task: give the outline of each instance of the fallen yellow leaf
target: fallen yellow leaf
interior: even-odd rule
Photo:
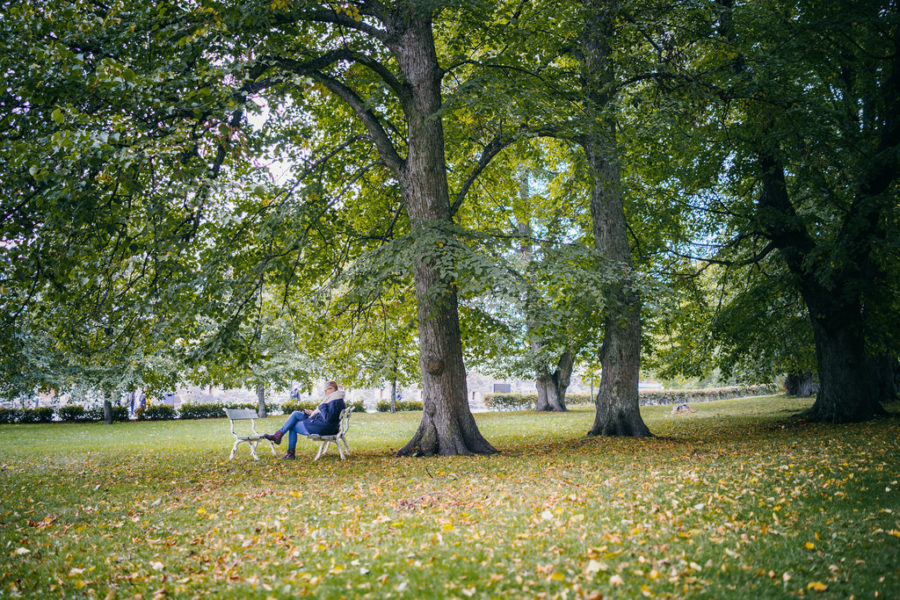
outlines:
[[[604,571],[608,570],[608,565],[604,562],[591,559],[588,564],[585,568],[585,572],[590,575],[592,575],[600,571]]]

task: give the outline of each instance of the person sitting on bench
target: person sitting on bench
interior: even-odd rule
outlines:
[[[338,384],[334,381],[329,381],[325,388],[325,401],[314,410],[294,411],[281,428],[272,434],[263,434],[264,438],[272,441],[279,445],[285,433],[289,436],[287,453],[282,458],[288,460],[295,460],[295,451],[298,435],[308,435],[312,434],[325,435],[335,435],[339,429],[340,416],[345,407],[345,392],[338,389]]]

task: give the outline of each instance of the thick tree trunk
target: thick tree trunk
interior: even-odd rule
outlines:
[[[397,410],[397,397],[396,399],[397,391],[397,383],[396,376],[392,374],[391,381],[391,386],[390,391],[391,396],[390,403],[390,412],[394,414]]]
[[[600,355],[602,375],[596,400],[595,420],[587,435],[646,437],[652,435],[640,416],[638,388],[640,359],[641,303],[640,295],[633,287],[634,277],[628,241],[616,136],[615,103],[615,73],[612,65],[610,41],[614,34],[615,4],[602,0],[586,0],[585,5],[585,24],[580,36],[582,80],[586,91],[588,112],[592,119],[580,140],[592,173],[591,208],[595,245],[602,256],[620,266],[621,271],[618,279],[605,287],[604,294],[607,303],[603,342]]]
[[[256,392],[258,400],[257,413],[259,418],[266,418],[267,414],[267,410],[265,398],[265,384],[257,384],[256,388]]]
[[[623,300],[623,307],[616,316],[607,318],[600,358],[602,366],[602,372],[596,400],[596,411],[594,423],[587,435],[648,437],[652,435],[640,415],[638,390],[640,353],[640,333],[641,327],[638,302],[628,305],[627,295]]]
[[[397,454],[407,456],[491,454],[497,451],[480,434],[469,406],[459,326],[457,293],[452,281],[442,276],[434,263],[423,256],[414,263],[414,280],[416,292],[424,409],[422,420],[412,439]],[[410,96],[404,104],[408,127],[408,155],[399,174],[401,192],[413,232],[434,230],[452,223],[444,151],[444,136],[439,111],[441,107],[440,87],[442,74],[435,53],[431,19],[424,9],[418,12],[414,9],[396,17],[397,59],[407,83]]]
[[[108,395],[106,392],[103,392],[103,404],[104,424],[109,425],[113,423],[112,412],[112,405]]]
[[[551,372],[543,364],[537,363],[535,382],[537,393],[536,411],[566,411],[565,402],[565,391],[568,386],[571,373],[571,364],[566,374],[567,358],[572,355],[567,350],[560,359],[560,365]],[[531,240],[533,234],[530,219],[530,192],[527,169],[520,171],[519,199],[520,203],[516,211],[517,231],[520,237],[520,254],[526,266],[533,260],[533,250]],[[544,341],[535,331],[534,319],[529,318],[526,325],[530,346],[535,357],[539,357],[544,346]],[[522,299],[526,305],[534,305],[533,299],[526,296]]]
[[[813,406],[805,415],[809,420],[830,423],[842,423],[864,421],[884,412],[881,403],[885,389],[881,384],[883,379],[875,374],[872,369],[873,361],[866,355],[861,324],[854,324],[855,319],[847,319],[846,314],[839,316],[835,315],[830,318],[822,315],[817,319],[813,319],[817,361],[820,376],[820,388]]]
[[[883,355],[870,358],[869,365],[870,377],[873,383],[873,396],[882,403],[894,402],[900,398],[900,389],[898,389],[898,378],[900,378],[900,361],[895,357],[888,355]]]
[[[563,412],[567,410],[565,403],[565,394],[570,383],[571,375],[574,364],[574,354],[567,350],[562,354],[554,371],[540,376],[536,379],[537,395],[537,401],[535,409],[539,411],[548,411]]]
[[[622,271],[619,280],[610,283],[604,293],[607,303],[603,342],[600,354],[602,375],[597,396],[595,421],[587,435],[646,437],[652,435],[640,416],[638,387],[639,381],[641,325],[640,317],[641,302],[639,293],[633,289],[633,278],[619,171],[614,140],[614,125],[610,125],[607,141],[591,140],[584,144],[595,179],[591,197],[591,207],[596,246],[604,257],[619,264]]]

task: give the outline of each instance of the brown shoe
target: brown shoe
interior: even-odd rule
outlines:
[[[282,460],[294,460],[296,459],[294,451],[288,450],[285,455],[280,459]]]
[[[279,445],[283,437],[283,433],[279,428],[275,433],[271,434],[263,434],[264,438],[273,442]]]

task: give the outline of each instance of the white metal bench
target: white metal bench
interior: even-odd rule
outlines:
[[[260,460],[256,452],[256,447],[260,440],[264,440],[263,435],[258,433],[255,428],[255,420],[259,418],[256,411],[252,409],[236,409],[224,408],[226,415],[230,421],[231,427],[231,432],[235,440],[229,459],[232,460],[236,450],[241,443],[247,443],[254,459]],[[249,435],[238,435],[235,430],[235,422],[240,420],[250,420],[250,428],[252,433]],[[273,455],[277,456],[274,444],[271,440],[265,440],[269,442]]]
[[[325,435],[311,434],[307,436],[309,440],[320,442],[320,446],[314,461],[318,460],[325,453],[332,442],[334,442],[338,449],[342,460],[345,460],[344,451],[345,448],[348,455],[351,453],[345,437],[349,427],[350,416],[353,411],[353,407],[347,407],[341,412],[338,433],[331,435]],[[340,446],[343,442],[344,449]]]

